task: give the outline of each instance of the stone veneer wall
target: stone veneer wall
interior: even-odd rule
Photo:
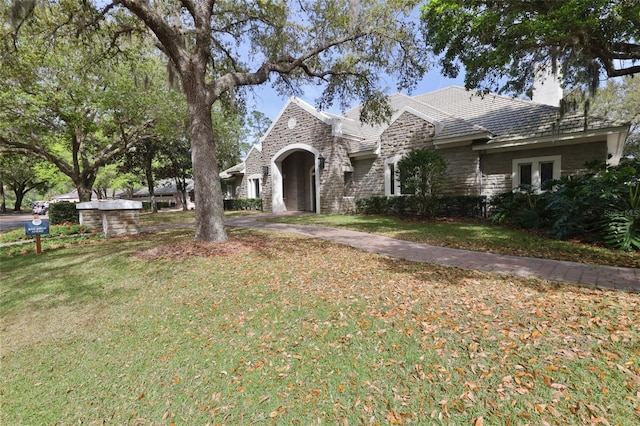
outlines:
[[[80,224],[86,226],[91,230],[95,232],[103,232],[103,212],[98,210],[79,210],[79,220]]]
[[[262,170],[262,166],[267,163],[263,161],[263,157],[261,152],[257,149],[252,149],[245,160],[245,173],[243,176],[238,188],[237,198],[248,198],[248,190],[249,180],[252,176],[259,175],[264,183],[264,178]]]
[[[586,144],[539,148],[540,149],[528,149],[517,151],[503,151],[494,153],[490,151],[482,156],[482,194],[490,197],[505,192],[512,191],[512,159],[561,155],[561,177],[573,175],[585,172],[585,163],[593,161],[603,161],[607,154],[607,145],[606,141],[587,143]]]
[[[295,150],[279,159],[274,159],[275,154],[284,148],[293,144],[305,144],[318,150],[325,159],[325,168],[319,171],[319,177],[321,186],[320,207],[320,212],[338,212],[341,208],[342,198],[344,194],[344,178],[343,165],[349,164],[345,142],[331,135],[331,125],[322,121],[294,103],[291,103],[282,114],[263,142],[262,149],[263,164],[271,166],[271,161],[275,160],[282,161],[287,155],[291,155]],[[267,212],[273,211],[272,202],[273,186],[271,169],[269,175],[263,177],[263,209]],[[289,128],[288,123],[291,118],[295,118],[296,122],[294,128]],[[300,189],[306,191],[305,197],[309,197],[310,184]],[[299,164],[303,169],[305,164]],[[293,208],[290,204],[288,208]]]
[[[380,141],[380,155],[376,158],[358,159],[354,161],[354,194],[357,198],[385,194],[385,172],[384,168],[386,160],[399,155],[404,155],[413,150],[428,147],[435,148],[432,141],[435,129],[433,125],[410,113],[403,113],[382,135]],[[472,151],[470,146],[449,148],[440,148],[436,151],[443,157],[447,164],[447,181],[442,191],[446,194],[477,195],[479,191],[479,162],[477,152]]]
[[[97,232],[102,232],[105,237],[109,237],[136,234],[140,232],[139,213],[143,203],[137,201],[123,200],[108,200],[104,201],[76,203],[76,207],[79,212],[80,224],[84,225]]]

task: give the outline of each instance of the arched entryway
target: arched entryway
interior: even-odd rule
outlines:
[[[304,144],[294,144],[284,148],[274,155],[271,165],[272,177],[272,208],[274,212],[295,211],[308,211],[318,213],[320,212],[318,200],[319,200],[320,188],[318,177],[320,175],[318,158],[320,154],[315,148]]]

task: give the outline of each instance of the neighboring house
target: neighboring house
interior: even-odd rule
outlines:
[[[582,172],[586,162],[599,161],[614,165],[619,162],[630,124],[597,117],[585,117],[582,112],[561,114],[558,107],[491,94],[481,97],[460,87],[451,87],[413,97],[397,94],[388,97],[394,113],[387,123],[374,127],[359,122],[360,106],[339,115],[318,111],[300,99],[290,98],[261,140],[261,149],[252,150],[245,162],[221,173],[221,179],[233,185],[234,191],[228,195],[239,198],[261,196],[264,211],[309,211],[319,213],[353,212],[355,198],[378,195],[397,196],[402,195],[396,171],[396,163],[409,151],[426,147],[437,150],[447,163],[448,180],[444,192],[452,195],[491,196],[527,184],[539,187],[544,181]]]
[[[167,203],[169,206],[177,208],[183,208],[182,195],[178,189],[174,180],[172,179],[166,179],[159,182],[158,187],[154,187],[154,196],[156,203]],[[149,202],[151,201],[149,191],[147,188],[139,188],[133,192],[132,200],[138,201]],[[193,190],[193,181],[189,178],[187,181],[187,208],[192,209],[195,207],[189,195]]]

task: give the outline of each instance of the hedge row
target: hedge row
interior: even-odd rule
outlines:
[[[49,208],[49,220],[51,224],[73,223],[75,224],[79,223],[79,213],[76,207],[76,203],[66,202],[59,202],[55,203],[50,203]]]
[[[160,202],[156,202],[157,209],[160,210],[163,208],[175,208],[176,206],[175,202],[170,202],[162,201]],[[143,210],[151,210],[151,202],[147,201],[142,201],[142,206]]]
[[[423,211],[422,206],[423,198],[410,195],[406,196],[375,196],[364,198],[359,198],[355,200],[356,208],[356,213],[365,214],[394,215],[409,216],[419,216],[419,212]],[[441,196],[429,201],[435,204],[434,208],[430,210],[435,212],[435,216],[462,217],[482,217],[486,216],[487,199],[483,196]]]
[[[224,210],[232,211],[237,210],[262,210],[262,199],[258,198],[245,198],[241,199],[224,199]]]

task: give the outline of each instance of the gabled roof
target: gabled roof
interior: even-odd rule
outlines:
[[[175,181],[172,179],[162,179],[154,189],[154,195],[159,196],[176,194],[178,191]],[[133,197],[142,197],[149,196],[149,191],[147,187],[139,188],[133,192]],[[193,191],[193,179],[187,179],[187,184],[186,191]]]
[[[244,161],[231,167],[219,173],[220,178],[223,179],[228,179],[235,175],[242,174],[246,173],[245,172],[245,163]]]
[[[398,93],[389,96],[388,100],[393,114],[388,122],[372,125],[359,122],[362,105],[351,109],[340,115],[319,111],[302,100],[294,97],[289,99],[260,141],[262,143],[291,104],[295,104],[326,124],[331,126],[332,134],[342,138],[347,142],[350,156],[376,155],[383,132],[404,114],[412,114],[435,126],[434,144],[440,146],[455,143],[468,144],[478,140],[486,142],[473,149],[482,149],[533,143],[549,138],[574,139],[581,136],[627,131],[628,123],[592,116],[585,117],[583,113],[578,112],[561,115],[559,107],[493,94],[478,95],[461,87],[453,86],[413,97]],[[224,179],[244,172],[245,164],[241,163],[219,174]]]
[[[624,127],[627,123],[600,117],[588,116],[586,121],[583,112],[569,113],[561,116],[559,107],[552,106],[490,93],[482,96],[460,87],[453,86],[447,88],[417,96],[413,99],[426,104],[435,105],[442,110],[487,129],[493,134],[490,143],[537,138],[547,136]]]

